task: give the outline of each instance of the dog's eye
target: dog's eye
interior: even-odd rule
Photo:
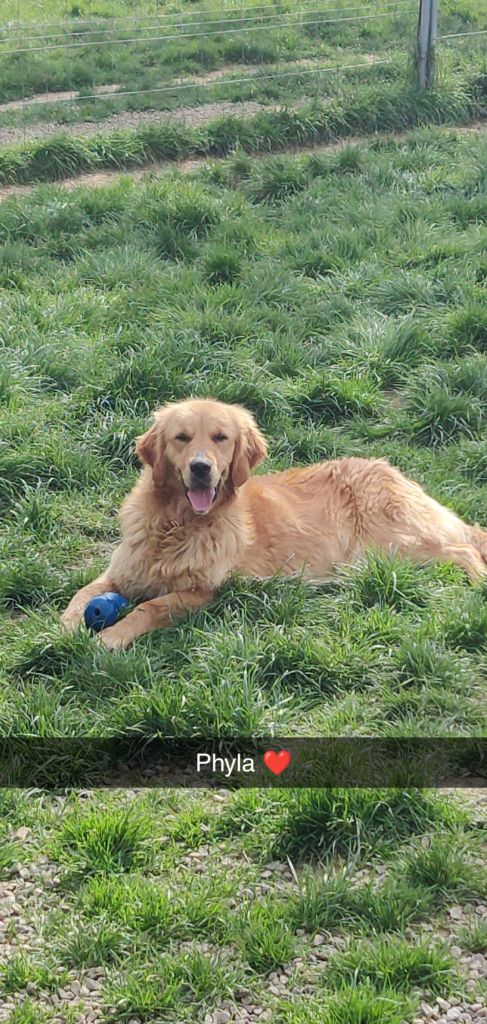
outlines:
[[[222,442],[227,440],[228,439],[226,435],[220,432],[216,434],[215,434],[212,439],[215,442]]]
[[[175,440],[185,443],[187,443],[191,440],[190,436],[183,432],[175,436]]]

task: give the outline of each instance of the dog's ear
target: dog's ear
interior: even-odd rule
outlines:
[[[164,484],[166,472],[166,463],[165,452],[166,444],[163,426],[157,418],[155,424],[146,432],[137,438],[136,443],[136,454],[141,461],[152,468],[153,481],[156,487],[161,488]]]
[[[249,478],[251,470],[264,460],[267,454],[267,445],[252,416],[245,411],[240,414],[240,429],[235,446],[230,473],[231,482],[234,488],[241,486]]]

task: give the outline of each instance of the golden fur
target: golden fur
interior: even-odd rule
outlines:
[[[155,424],[137,440],[137,452],[144,465],[139,481],[125,500],[121,512],[122,540],[104,574],[76,594],[61,619],[70,630],[79,624],[88,600],[106,591],[119,591],[130,599],[142,599],[135,609],[98,637],[108,648],[126,648],[138,635],[166,625],[183,612],[208,603],[217,587],[234,571],[262,579],[278,572],[302,572],[309,579],[325,579],[340,565],[355,563],[368,547],[404,554],[422,563],[432,560],[456,562],[473,580],[487,575],[487,532],[467,524],[382,459],[344,458],[268,475],[250,476],[251,470],[266,458],[266,444],[248,410],[204,398],[169,404],[155,414]],[[214,493],[210,508],[197,511],[193,508],[192,466],[203,457],[209,482],[202,499],[199,487],[195,500],[208,502]]]

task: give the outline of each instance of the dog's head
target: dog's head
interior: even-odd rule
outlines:
[[[136,449],[139,458],[152,468],[153,484],[158,489],[168,488],[179,490],[197,515],[205,515],[216,504],[228,499],[248,478],[252,469],[264,459],[267,453],[266,444],[251,414],[240,406],[226,404],[208,399],[191,399],[167,405],[156,412],[154,425],[138,439]]]

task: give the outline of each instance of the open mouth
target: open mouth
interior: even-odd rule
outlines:
[[[196,487],[186,488],[186,495],[194,511],[200,514],[208,512],[216,498],[218,492],[218,488],[210,487],[201,487]]]

